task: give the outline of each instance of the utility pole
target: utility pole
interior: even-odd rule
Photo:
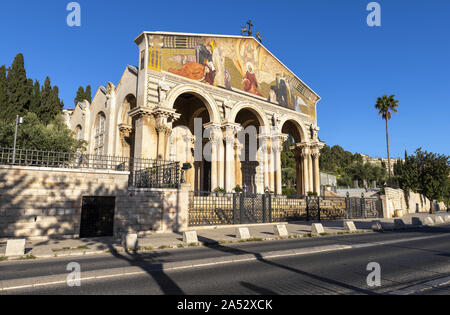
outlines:
[[[15,132],[14,139],[13,156],[12,160],[13,164],[15,164],[16,148],[17,136],[18,130],[18,126],[19,124],[23,124],[24,121],[22,117],[19,117],[19,115],[16,116]]]

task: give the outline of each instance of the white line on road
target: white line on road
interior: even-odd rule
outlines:
[[[207,262],[201,262],[201,260],[196,260],[197,264],[186,261],[185,265],[169,267],[170,262],[167,267],[158,268],[150,271],[174,271],[214,266],[221,265],[255,261],[263,259],[271,259],[329,252],[344,250],[355,249],[388,245],[423,240],[439,238],[448,236],[448,234],[430,236],[418,237],[407,239],[368,243],[353,245],[333,245],[299,249],[269,252],[258,254],[249,254],[238,256],[219,257],[223,261]],[[34,281],[37,283],[31,283],[26,285],[5,287],[0,288],[0,292],[28,289],[66,284],[66,274],[60,275],[65,280],[42,282],[44,277],[30,278],[30,281]],[[95,280],[99,280],[148,274],[148,271],[115,272],[114,269],[111,269],[112,274],[93,276],[81,278],[81,282],[85,282]],[[140,267],[128,267],[135,270]],[[124,270],[124,268],[115,268],[119,270]],[[54,278],[56,276],[50,276]]]

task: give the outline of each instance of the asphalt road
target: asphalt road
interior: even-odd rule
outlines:
[[[450,226],[446,226],[392,233],[366,234],[271,242],[263,242],[189,249],[162,251],[144,255],[133,256],[123,254],[5,263],[0,263],[0,280],[20,279],[66,273],[66,267],[69,262],[74,261],[80,264],[83,272],[117,267],[138,266],[145,270],[150,266],[168,262],[246,254],[257,254],[261,252],[337,244],[346,245],[359,245],[352,249],[296,256],[262,259],[216,266],[209,266],[170,271],[149,271],[142,274],[103,279],[98,279],[82,282],[81,287],[70,287],[61,284],[7,291],[0,294],[87,294],[91,295],[114,294],[143,294],[236,295],[347,294],[450,294]],[[381,287],[369,288],[366,280],[369,273],[366,266],[373,261],[381,265]]]

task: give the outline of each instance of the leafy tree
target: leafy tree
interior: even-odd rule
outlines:
[[[87,100],[90,104],[92,100],[91,91],[91,86],[89,85],[86,87],[86,91],[82,86],[79,87],[74,100],[75,105],[76,105],[80,102],[82,102],[85,100]]]
[[[67,128],[63,121],[63,117],[59,116],[53,120],[51,124],[46,125],[41,122],[35,113],[29,112],[24,117],[24,124],[22,124],[18,130],[17,147],[19,148],[59,152],[75,152],[79,149],[83,149],[85,145],[85,142],[80,140],[76,140],[72,131]],[[0,147],[13,147],[15,123],[13,122],[0,122]]]
[[[0,117],[4,117],[5,113],[6,113],[8,101],[7,88],[7,84],[6,77],[7,73],[6,70],[6,66],[2,65],[0,68]]]
[[[41,101],[39,113],[38,112],[39,117],[44,124],[48,124],[54,120],[56,116],[60,114],[63,108],[63,104],[59,98],[59,90],[57,86],[52,87],[51,82],[49,77],[47,77],[44,83],[44,87],[42,88],[41,95]]]
[[[391,180],[391,175],[390,154],[389,141],[388,122],[392,117],[392,112],[397,114],[398,100],[395,99],[395,95],[389,96],[385,95],[378,98],[375,107],[378,111],[379,115],[386,121],[386,135],[387,145],[388,167],[388,176],[390,182]]]
[[[416,192],[420,193],[429,199],[430,201],[435,200],[441,200],[447,193],[447,186],[450,174],[450,164],[449,157],[444,155],[436,154],[423,151],[420,148],[416,151],[414,159],[416,170],[418,175],[417,190]],[[432,213],[433,209],[431,204],[430,213]]]
[[[85,93],[85,100],[87,100],[90,104],[92,101],[92,96],[91,87],[89,84],[86,88]]]
[[[31,98],[30,107],[30,111],[36,113],[34,114],[38,115],[40,114],[41,106],[41,89],[39,81],[36,80],[33,86],[33,90]]]
[[[6,78],[8,101],[4,111],[1,113],[3,118],[7,121],[14,121],[17,115],[24,115],[29,109],[32,90],[26,75],[26,71],[24,65],[24,58],[22,54],[18,54],[15,58],[11,66],[8,70],[8,73]]]

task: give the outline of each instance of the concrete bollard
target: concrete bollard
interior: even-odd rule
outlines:
[[[311,233],[314,234],[320,235],[321,234],[325,233],[325,231],[323,225],[319,223],[314,223],[313,225],[312,223],[311,229]]]
[[[394,229],[399,229],[397,230],[405,229],[406,227],[406,225],[404,221],[402,220],[404,219],[395,219],[394,222]]]
[[[240,228],[236,228],[236,238],[237,238],[241,240],[247,240],[251,238],[249,230],[247,227],[242,227]]]
[[[18,239],[16,240],[8,240],[7,243],[5,255],[7,257],[12,257],[21,256],[25,255],[25,250],[26,240],[24,239]]]
[[[430,226],[434,225],[434,222],[432,218],[428,216],[429,217],[425,217],[423,221],[423,224],[426,225]]]
[[[418,217],[413,217],[412,220],[412,225],[415,226],[422,226],[424,225],[422,219]]]
[[[274,228],[274,233],[276,236],[283,237],[287,237],[289,236],[286,225],[275,225]]]
[[[377,220],[373,221],[372,222],[372,230],[377,231],[383,231],[383,227],[381,221]]]
[[[126,251],[130,250],[135,251],[138,249],[138,235],[136,234],[126,234],[124,238],[124,246]]]
[[[187,231],[183,233],[183,242],[187,244],[197,244],[199,243],[198,240],[197,232],[195,231]]]
[[[355,232],[357,230],[353,221],[344,221],[344,230],[348,231],[349,232]]]
[[[435,223],[438,224],[445,224],[445,223],[444,219],[440,216],[436,216],[435,219]]]

